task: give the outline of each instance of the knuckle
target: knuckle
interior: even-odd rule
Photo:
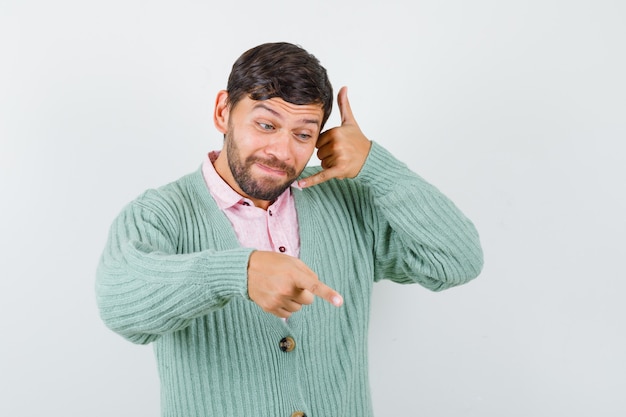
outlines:
[[[313,283],[312,283],[309,289],[310,292],[314,293],[314,294],[318,292],[321,287],[319,282],[315,282]]]

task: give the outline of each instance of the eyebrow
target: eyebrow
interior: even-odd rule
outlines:
[[[261,108],[271,113],[275,116],[282,120],[283,116],[278,112],[262,103],[258,103],[254,105],[253,109]],[[309,119],[305,118],[300,120],[302,122],[308,124],[314,124],[319,127],[320,123],[318,119]]]

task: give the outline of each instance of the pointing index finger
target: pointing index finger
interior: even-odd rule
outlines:
[[[335,306],[340,307],[343,303],[343,297],[337,292],[320,281],[316,280],[311,282],[306,289],[315,295],[325,300]]]

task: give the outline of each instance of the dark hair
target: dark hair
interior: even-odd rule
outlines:
[[[255,47],[243,53],[233,65],[228,81],[227,90],[229,97],[229,104],[233,107],[242,99],[247,96],[254,100],[265,100],[277,97],[295,105],[316,104],[321,104],[324,112],[322,123],[322,128],[331,114],[333,99],[333,90],[326,71],[317,58],[299,46],[283,42],[278,43],[266,43]]]

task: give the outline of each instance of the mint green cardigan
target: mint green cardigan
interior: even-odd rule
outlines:
[[[402,284],[417,283],[435,292],[465,283],[478,275],[482,267],[482,253],[477,232],[471,222],[445,196],[414,173],[375,142],[359,175],[353,180],[334,180],[303,190],[293,189],[300,229],[301,259],[328,285],[344,296],[344,306],[337,308],[320,299],[291,316],[287,323],[261,310],[247,295],[247,262],[252,249],[240,246],[230,223],[214,202],[199,170],[157,190],[148,190],[122,210],[114,222],[97,270],[96,293],[101,316],[106,325],[130,341],[141,344],[153,343],[161,382],[162,415],[171,417],[222,416],[288,417],[298,410],[310,417],[372,416],[368,377],[367,339],[373,282],[386,278]],[[289,336],[296,342],[293,351],[282,351],[280,341]],[[303,175],[307,176],[319,168],[308,167]]]

